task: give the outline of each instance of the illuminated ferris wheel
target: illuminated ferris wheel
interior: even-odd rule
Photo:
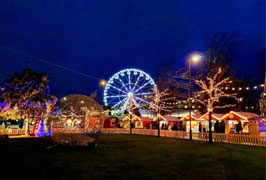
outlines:
[[[130,102],[131,101],[136,107],[140,107],[142,103],[143,104],[147,104],[146,97],[147,96],[152,94],[152,89],[156,89],[157,87],[153,79],[146,73],[140,70],[136,69],[125,69],[118,72],[111,77],[108,81],[105,87],[103,99],[104,99],[104,104],[107,106],[111,106],[113,111],[114,110],[125,110],[128,106]]]

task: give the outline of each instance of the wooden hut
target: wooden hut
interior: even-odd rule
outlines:
[[[231,132],[235,132],[236,124],[237,126],[238,122],[241,122],[243,130],[241,131],[244,133],[249,133],[249,124],[251,119],[254,119],[260,117],[257,114],[249,112],[240,112],[230,111],[230,112],[224,115],[221,119],[225,121],[226,125],[224,126],[226,127],[225,132],[227,134]]]
[[[209,114],[208,112],[204,114],[197,120],[201,121],[202,127],[202,129],[205,128],[207,132],[209,129]],[[225,114],[213,113],[212,114],[211,118],[212,124],[212,131],[214,131],[214,125],[217,120],[220,124],[222,120],[222,116],[223,118]]]
[[[133,115],[132,116],[132,121],[134,124],[135,128],[145,129],[149,129],[150,127],[151,122],[152,124],[152,119],[148,117],[144,117]],[[128,115],[126,116],[122,119],[122,122],[125,122],[123,123],[125,128],[129,127],[130,116]]]
[[[191,122],[192,132],[199,132],[199,127],[200,117],[203,115],[191,115]],[[184,125],[187,132],[189,132],[190,128],[190,115],[188,115],[184,117],[180,119],[180,120],[184,122]]]
[[[164,116],[160,115],[159,118],[160,116],[160,127],[162,127],[162,124],[168,125],[168,126],[169,131],[175,124],[181,129],[182,125],[182,121],[178,118],[173,116]],[[158,117],[157,117],[153,120],[156,121],[158,120]]]

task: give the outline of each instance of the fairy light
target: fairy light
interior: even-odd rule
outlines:
[[[206,99],[196,98],[196,100],[202,104],[207,107],[208,112],[212,112],[215,108],[225,108],[234,106],[236,105],[230,105],[232,104],[221,106],[215,106],[214,104],[219,102],[220,98],[224,97],[231,98],[232,98],[238,101],[237,97],[236,99],[236,94],[230,94],[225,92],[220,89],[220,87],[226,84],[232,84],[232,81],[228,78],[226,78],[220,81],[218,79],[219,76],[222,72],[220,67],[218,71],[213,77],[207,77],[207,82],[202,80],[195,80],[195,83],[202,89],[196,93],[198,95],[195,97],[206,97],[206,94],[208,98]],[[225,89],[228,89],[227,85]]]
[[[174,97],[169,97],[169,95],[171,94],[167,93],[167,90],[163,91],[161,91],[158,89],[152,89],[154,95],[151,99],[148,105],[148,108],[150,112],[154,112],[157,113],[157,117],[159,116],[162,111],[169,112],[171,112],[172,106],[167,106],[173,104],[169,102],[166,101],[173,100],[174,100]]]
[[[242,90],[251,90],[252,88],[256,90],[256,89],[261,88],[265,87],[264,86],[264,84],[262,84],[255,86],[251,87],[247,86],[248,87],[234,87],[230,88],[227,86],[224,87],[220,87],[221,90],[225,89],[226,90],[232,89],[230,90],[235,91],[237,89],[241,91]]]

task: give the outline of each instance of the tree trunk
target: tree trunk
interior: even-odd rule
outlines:
[[[30,119],[29,114],[28,112],[28,117],[27,117],[25,131],[25,135],[28,136],[30,135],[29,128],[29,117]]]
[[[25,123],[25,135],[28,136],[28,118],[27,120],[25,119],[26,120]]]
[[[212,126],[211,122],[212,118],[212,113],[210,110],[209,115],[209,144],[213,144],[212,133]]]
[[[160,119],[159,116],[157,122],[158,120],[158,137],[160,137]]]

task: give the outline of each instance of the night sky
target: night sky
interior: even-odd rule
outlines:
[[[203,50],[203,39],[216,32],[238,32],[241,44],[235,53],[233,64],[239,77],[253,77],[259,83],[263,83],[264,74],[261,68],[264,62],[265,42],[265,4],[264,0],[168,0],[43,0],[0,0],[0,44],[10,48],[24,52],[31,55],[99,78],[108,79],[116,72],[124,68],[139,68],[155,77],[160,65],[172,60],[177,68],[185,67],[186,63],[185,57],[194,50]],[[28,67],[34,70],[47,73],[49,77],[53,93],[60,97],[72,93],[79,93],[87,95],[97,89],[101,93],[97,81],[29,58],[0,47],[0,82],[11,76],[15,72],[19,72]]]

